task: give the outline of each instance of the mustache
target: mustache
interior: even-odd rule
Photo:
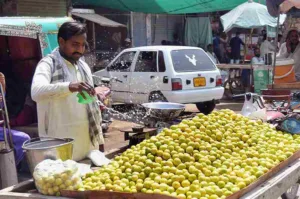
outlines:
[[[72,55],[76,55],[77,54],[81,56],[83,56],[83,54],[78,52],[74,52],[73,54],[72,52]]]

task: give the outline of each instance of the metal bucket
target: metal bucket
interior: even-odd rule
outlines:
[[[176,103],[162,102],[157,102],[155,103],[148,103],[142,104],[143,108],[144,106],[148,112],[152,117],[157,118],[163,121],[170,121],[180,116],[181,113],[184,112],[185,108],[185,105]]]
[[[44,137],[42,138],[36,138],[29,140],[25,142],[24,143],[22,147],[26,152],[26,157],[29,167],[31,174],[33,174],[34,170],[34,169],[37,165],[38,164],[44,160],[49,159],[55,160],[60,159],[64,161],[70,159],[72,159],[73,155],[73,145],[74,139],[70,138],[61,139],[57,138],[48,138]]]

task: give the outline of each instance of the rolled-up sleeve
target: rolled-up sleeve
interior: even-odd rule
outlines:
[[[49,100],[66,96],[71,94],[69,87],[70,82],[63,82],[59,83],[51,84],[51,76],[52,76],[50,63],[46,60],[42,60],[37,66],[33,79],[32,83],[31,92],[32,99],[37,102],[41,100],[49,99]]]

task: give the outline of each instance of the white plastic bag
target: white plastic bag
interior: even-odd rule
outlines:
[[[33,175],[35,182],[36,187],[40,193],[45,194],[43,195],[60,196],[60,190],[75,190],[82,186],[82,182],[78,165],[75,161],[69,160],[64,162],[60,160],[45,160],[40,163],[35,167]]]

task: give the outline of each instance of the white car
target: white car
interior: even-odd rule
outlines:
[[[201,48],[176,46],[149,46],[145,47],[130,48],[123,51],[103,70],[95,72],[94,75],[101,77],[114,77],[121,81],[112,82],[112,100],[115,102],[137,104],[151,102],[164,101],[187,104],[195,104],[200,111],[207,114],[211,112],[215,107],[216,101],[222,98],[224,91],[222,84],[222,80],[220,72],[209,56]]]

